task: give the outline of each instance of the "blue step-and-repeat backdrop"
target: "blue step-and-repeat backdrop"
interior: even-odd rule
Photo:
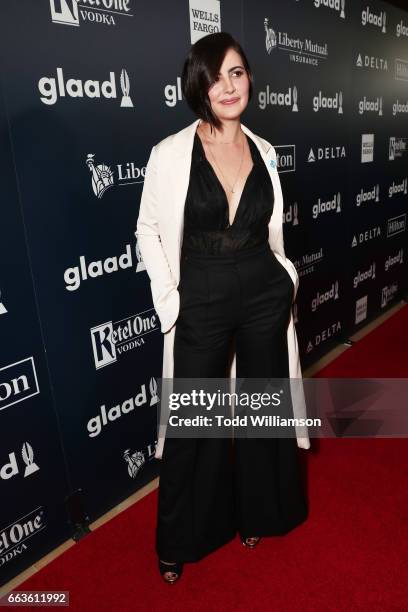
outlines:
[[[154,457],[156,438],[157,380],[161,376],[163,337],[151,297],[149,280],[134,236],[147,160],[152,146],[195,120],[180,93],[181,67],[191,44],[209,32],[228,31],[242,43],[254,73],[254,96],[241,121],[275,145],[284,197],[284,236],[287,255],[295,263],[301,280],[294,309],[303,368],[397,301],[407,290],[408,114],[408,14],[380,1],[338,0],[207,0],[139,2],[135,0],[9,0],[0,6],[1,89],[0,94],[1,239],[0,282],[0,584],[4,584],[68,538],[78,539],[83,528],[159,474],[159,462]]]

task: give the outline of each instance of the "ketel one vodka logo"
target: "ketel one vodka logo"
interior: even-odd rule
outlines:
[[[130,14],[130,0],[50,0],[51,19],[53,23],[74,26],[80,26],[80,17],[83,22],[91,22],[106,25],[116,25],[115,19],[119,16],[134,16]]]
[[[40,469],[34,461],[34,454],[31,446],[27,441],[22,445],[21,454],[23,460],[25,464],[24,475],[23,473],[24,478],[28,477]],[[9,461],[0,468],[0,479],[7,480],[20,473],[19,467],[17,463],[16,454],[13,452],[8,454]]]
[[[94,327],[90,329],[91,335],[92,345],[96,370],[116,362],[118,357],[144,345],[146,335],[160,329],[160,325],[158,317],[154,309],[150,309],[124,319],[115,322],[109,321],[105,323]]]
[[[96,164],[94,159],[95,155],[93,154],[87,154],[86,163],[92,176],[92,185],[93,191],[96,197],[101,198],[109,188],[113,186],[115,182],[114,176],[114,172],[111,167],[103,163]],[[129,185],[144,182],[146,167],[139,169],[132,161],[125,164],[117,164],[117,172],[118,176],[117,183],[119,185]]]
[[[7,525],[4,529],[0,529],[0,567],[20,556],[26,551],[28,547],[26,542],[30,540],[35,535],[46,528],[44,507],[41,506],[19,518],[12,523]]]
[[[41,77],[38,83],[38,88],[41,95],[40,100],[47,105],[55,105],[58,99],[68,96],[72,98],[82,98],[99,99],[103,97],[107,99],[117,99],[117,91],[115,73],[111,71],[108,80],[102,81],[89,79],[84,82],[80,79],[76,78],[70,78],[65,81],[62,67],[57,67],[57,77]],[[130,91],[130,83],[128,75],[125,69],[122,69],[120,77],[120,84],[122,92],[121,107],[133,107],[132,101],[129,95]]]
[[[400,157],[408,151],[408,138],[402,137],[390,137],[389,142],[389,160],[392,161],[399,157]]]
[[[0,292],[0,315],[5,314],[8,312],[2,300],[1,293],[1,289]]]

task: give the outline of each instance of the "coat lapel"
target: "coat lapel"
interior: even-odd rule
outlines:
[[[171,218],[173,231],[177,227],[175,235],[176,243],[170,251],[172,259],[170,265],[177,283],[180,279],[180,259],[184,226],[184,209],[189,183],[194,138],[200,119],[196,119],[192,124],[173,135],[171,145],[171,159],[172,171],[170,175],[172,198],[172,213]],[[273,147],[265,140],[259,137],[241,123],[241,128],[246,135],[253,140],[259,151],[270,175],[274,190],[274,208],[269,224],[269,242],[272,249],[284,257],[279,239],[279,228],[282,222],[283,206],[283,201],[277,166],[276,154]]]

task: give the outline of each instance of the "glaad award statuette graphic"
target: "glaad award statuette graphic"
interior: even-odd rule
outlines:
[[[34,461],[34,455],[32,447],[28,442],[24,442],[22,449],[22,457],[24,462],[26,466],[24,474],[24,478],[32,474],[40,469],[38,465]]]
[[[129,95],[130,91],[130,83],[128,75],[125,69],[122,69],[120,78],[120,82],[123,96],[120,107],[133,107],[132,101]]]
[[[1,289],[0,291],[0,315],[8,312],[6,308],[1,299]]]

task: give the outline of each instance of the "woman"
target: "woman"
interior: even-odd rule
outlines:
[[[156,145],[148,162],[137,227],[138,244],[150,278],[153,299],[166,342],[173,335],[172,351],[175,378],[222,378],[228,375],[232,353],[236,378],[276,378],[301,377],[291,306],[296,294],[298,282],[296,270],[283,252],[281,194],[276,168],[276,153],[269,161],[275,169],[273,175],[266,164],[266,155],[260,147],[274,148],[240,123],[240,117],[252,96],[252,73],[241,46],[228,33],[216,33],[202,38],[192,46],[183,68],[182,90],[187,103],[199,118],[194,124]],[[159,496],[156,542],[160,572],[167,583],[175,582],[181,575],[184,563],[197,561],[235,537],[238,529],[243,545],[252,549],[263,536],[285,534],[307,518],[307,508],[299,469],[296,442],[293,436],[285,438],[192,438],[184,439],[168,437],[162,449]],[[184,195],[182,224],[178,222],[177,207],[171,196],[172,187],[179,196]],[[296,431],[298,447],[310,448],[307,430],[301,429]],[[302,413],[303,397],[301,393],[296,401],[298,417]],[[176,256],[179,260],[180,279],[175,278]],[[188,182],[182,174],[189,158]],[[189,150],[180,151],[179,142],[185,143]],[[164,365],[163,378],[170,371]]]

